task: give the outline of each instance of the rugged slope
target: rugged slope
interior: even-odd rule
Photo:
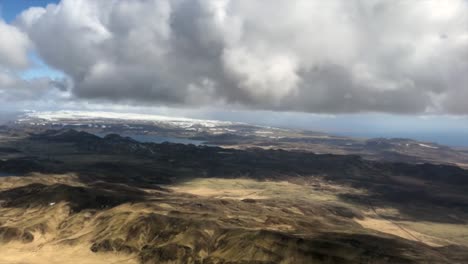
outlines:
[[[288,190],[274,196],[265,196],[260,199],[246,199],[220,198],[190,195],[183,192],[162,189],[142,191],[132,188],[112,185],[84,187],[70,179],[72,185],[54,184],[50,185],[30,184],[1,192],[2,203],[0,222],[0,249],[13,243],[15,247],[31,245],[34,250],[41,252],[41,248],[72,248],[86,245],[92,254],[113,253],[124,255],[128,259],[142,263],[428,263],[457,263],[457,256],[465,260],[463,245],[458,249],[443,246],[433,247],[421,242],[403,239],[395,236],[364,229],[354,219],[364,219],[359,208],[352,208],[338,201],[325,201],[318,197],[303,201],[287,200]],[[109,193],[112,188],[119,191],[113,195]],[[273,188],[273,183],[265,189]]]
[[[83,132],[64,130],[46,132],[25,137],[11,136],[0,138],[0,161],[0,172],[7,176],[0,177],[0,250],[9,254],[0,257],[0,262],[17,263],[61,263],[78,256],[89,263],[458,263],[467,262],[468,222],[467,171],[454,166],[442,165],[396,163],[366,160],[356,156],[334,155],[317,155],[310,152],[256,149],[241,150],[191,145],[140,143],[130,138],[112,135],[102,138]]]

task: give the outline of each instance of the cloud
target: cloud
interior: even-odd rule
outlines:
[[[319,113],[379,112],[398,113],[445,113],[468,114],[468,106],[463,99],[468,97],[468,2],[464,0],[394,0],[329,1],[291,0],[252,1],[248,0],[121,0],[117,1],[63,0],[57,5],[49,5],[45,8],[31,8],[22,13],[14,23],[29,36],[41,57],[50,65],[66,73],[72,79],[74,96],[86,99],[100,99],[137,104],[181,106],[231,106],[280,111],[299,111]],[[16,55],[7,62],[17,67],[23,65]]]
[[[28,63],[27,52],[31,44],[26,34],[25,34],[15,27],[10,25],[6,23],[0,18],[0,71],[4,71],[12,69],[19,69],[27,67]]]
[[[45,103],[62,100],[68,97],[70,83],[66,78],[62,79],[52,79],[47,77],[37,78],[33,78],[26,80],[20,76],[35,63],[30,60],[29,55],[34,46],[26,34],[16,27],[6,23],[0,19],[0,107],[2,111],[25,108],[38,102]]]
[[[51,79],[46,77],[36,78],[28,80],[24,80],[14,73],[2,72],[0,70],[0,104],[4,105],[9,104],[13,109],[14,104],[23,103],[31,103],[39,101],[56,101],[70,98],[69,90],[70,85],[68,79]]]

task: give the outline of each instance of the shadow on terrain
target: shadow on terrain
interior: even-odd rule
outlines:
[[[136,219],[128,224],[119,234],[105,234],[105,238],[96,241],[90,249],[95,252],[116,252],[137,253],[141,263],[258,263],[262,264],[271,263],[382,263],[451,263],[458,260],[466,260],[467,252],[465,247],[446,247],[434,248],[415,241],[404,240],[391,236],[383,237],[372,235],[323,232],[306,237],[299,237],[294,235],[268,230],[249,230],[238,228],[223,228],[214,223],[150,214]],[[204,231],[207,227],[214,231],[211,236]],[[173,239],[179,237],[184,239]]]
[[[431,193],[431,190],[410,190],[394,186],[389,188],[373,188],[367,190],[368,194],[339,194],[338,197],[345,201],[369,207],[370,209],[383,208],[393,208],[399,211],[399,216],[385,216],[385,219],[390,220],[413,221],[423,221],[443,223],[454,224],[468,224],[467,220],[453,215],[460,214],[464,214],[468,213],[468,203],[465,197],[460,196],[461,201],[453,197],[443,198],[445,197],[437,197],[437,194]]]
[[[98,183],[83,187],[71,186],[62,184],[46,185],[36,183],[0,192],[0,200],[3,200],[2,207],[33,208],[38,206],[43,207],[52,205],[56,203],[64,202],[68,203],[71,209],[75,212],[79,212],[86,209],[107,209],[124,203],[144,201],[145,197],[145,193],[137,189],[125,186],[106,183]]]
[[[67,203],[77,219],[85,218],[86,210],[99,210],[92,222],[90,251],[97,252],[119,252],[136,254],[142,263],[377,263],[461,263],[468,258],[467,248],[459,246],[431,247],[425,244],[363,229],[353,219],[363,217],[360,213],[335,205],[294,205],[301,214],[283,207],[281,212],[275,211],[281,201],[246,199],[240,201],[197,198],[189,195],[183,196],[168,195],[151,200],[150,195],[138,188],[162,190],[159,184],[178,183],[200,177],[236,178],[246,177],[258,180],[289,180],[300,179],[307,183],[311,176],[318,176],[326,181],[363,189],[365,194],[341,195],[341,199],[369,207],[395,207],[405,217],[419,221],[450,223],[465,223],[464,220],[450,218],[447,212],[468,209],[466,190],[468,183],[468,172],[457,167],[441,165],[388,163],[364,160],[357,156],[319,155],[306,152],[256,149],[243,150],[165,143],[140,143],[128,138],[112,135],[100,138],[85,132],[67,131],[51,131],[16,142],[19,153],[32,155],[0,160],[0,172],[28,175],[34,172],[76,175],[85,186],[32,184],[0,191],[0,203],[3,208],[22,208],[47,207],[60,202]],[[0,241],[7,242],[15,240],[27,243],[34,239],[32,232],[18,227],[1,226]],[[73,219],[59,227],[65,243],[80,243],[80,238],[72,236],[81,230],[81,225],[76,225]],[[266,228],[287,225],[298,227],[302,232]],[[125,203],[141,203],[149,200],[159,202],[143,203],[138,206],[109,209]],[[154,213],[167,205],[165,213]],[[291,214],[296,214],[296,222],[290,219]],[[266,219],[250,217],[262,214]],[[235,215],[241,211],[246,215]],[[357,229],[361,234],[353,233]]]
[[[210,177],[229,178],[246,177],[258,180],[286,180],[296,177],[320,176],[326,180],[367,190],[367,196],[343,195],[341,198],[368,206],[370,200],[374,204],[392,204],[409,217],[431,221],[453,223],[454,219],[438,214],[421,214],[407,205],[417,203],[431,209],[432,205],[457,210],[466,210],[468,206],[466,195],[468,191],[468,171],[454,166],[425,164],[388,163],[377,161],[369,161],[353,155],[317,155],[309,152],[256,149],[241,150],[169,143],[140,143],[130,138],[112,134],[102,138],[88,133],[71,130],[51,131],[33,135],[16,144],[23,147],[40,145],[40,149],[27,154],[36,156],[19,158],[4,161],[0,160],[0,172],[16,173],[20,175],[33,172],[54,173],[76,173],[82,182],[89,184],[100,180],[111,184],[125,184],[131,187],[159,189],[158,184],[175,183],[199,177]],[[105,196],[101,199],[114,199],[118,201],[141,198],[137,195],[123,196],[109,189],[101,188],[80,189],[76,187],[55,186],[56,189],[67,188],[67,193],[87,193],[84,204],[92,203],[89,200],[100,192]],[[53,187],[33,186],[28,189],[20,189],[19,192],[35,191],[39,195],[50,195]],[[409,184],[405,182],[398,182],[394,177],[402,177],[413,182],[424,182],[421,184]],[[70,196],[60,193],[59,197],[72,200]],[[64,144],[72,148],[65,149]],[[42,152],[46,148],[47,154]]]

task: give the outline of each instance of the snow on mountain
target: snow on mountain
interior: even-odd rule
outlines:
[[[166,116],[145,114],[129,113],[125,113],[93,111],[47,111],[45,112],[32,112],[26,113],[23,117],[19,119],[19,122],[43,121],[48,123],[55,122],[59,123],[63,122],[96,121],[116,121],[123,122],[121,121],[138,122],[148,122],[171,125],[182,128],[188,128],[194,126],[210,127],[235,125],[241,123],[235,123],[226,121],[208,120],[195,119],[178,117],[170,117]]]
[[[438,149],[438,147],[431,146],[426,144],[419,143],[418,145],[425,148],[436,149]]]

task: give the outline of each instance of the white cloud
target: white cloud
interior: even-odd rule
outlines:
[[[52,66],[65,72],[74,82],[74,94],[81,98],[102,99],[155,105],[199,105],[228,104],[260,109],[334,113],[371,111],[399,113],[423,113],[427,112],[468,114],[468,106],[463,99],[468,97],[468,3],[464,0],[397,0],[393,1],[379,0],[346,1],[336,0],[279,0],[263,1],[241,0],[102,0],[63,0],[60,4],[26,10],[15,23],[28,34],[42,58]],[[23,65],[16,55],[8,59],[10,65]]]
[[[61,80],[53,81],[47,78],[38,78],[30,80],[24,80],[20,77],[20,73],[31,65],[28,55],[33,46],[27,35],[16,27],[8,24],[0,19],[0,103],[5,109],[5,105],[10,106],[10,109],[17,108],[16,105],[21,102],[32,102],[44,99],[56,99],[57,89],[50,88],[57,88],[63,83]]]
[[[0,19],[0,72],[2,69],[4,70],[24,68],[28,66],[28,61],[27,52],[30,47],[30,43],[28,38],[25,34],[15,27],[10,25],[6,23]]]

